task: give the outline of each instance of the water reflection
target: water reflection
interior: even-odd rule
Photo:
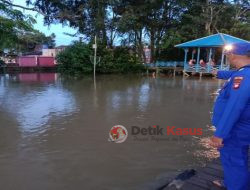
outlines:
[[[81,79],[66,78],[50,74],[40,74],[34,75],[12,75],[0,76],[0,168],[0,186],[7,190],[35,189],[40,190],[97,189],[123,189],[138,190],[137,186],[152,179],[163,172],[174,172],[199,165],[200,161],[204,162],[207,158],[202,155],[194,156],[196,152],[205,149],[198,144],[199,140],[190,137],[185,140],[155,141],[142,142],[134,141],[131,132],[131,126],[147,127],[152,125],[200,128],[204,128],[204,137],[210,136],[211,131],[206,131],[206,126],[210,121],[209,112],[214,104],[210,94],[216,90],[221,84],[216,80],[206,79],[199,80],[192,78],[186,79],[181,77],[171,78],[151,78],[133,75],[98,75],[94,84],[93,78],[85,76]],[[119,145],[107,141],[109,129],[116,124],[122,124],[129,130],[129,136],[126,142]]]
[[[149,100],[150,96],[149,98],[150,93],[149,92],[150,90],[149,83],[145,83],[143,84],[142,84],[139,91],[139,95],[138,99],[139,109],[142,111],[146,111],[146,108],[149,103]]]
[[[55,73],[21,73],[17,75],[18,81],[23,82],[55,82],[57,79],[57,74]]]
[[[72,93],[65,89],[61,86],[60,81],[57,81],[57,74],[53,73],[34,73],[30,74],[20,74],[16,76],[1,76],[0,91],[0,102],[1,100],[0,108],[11,114],[15,115],[15,118],[19,124],[19,127],[25,132],[29,132],[42,131],[46,128],[42,128],[51,118],[59,116],[64,117],[68,115],[73,113],[76,109],[76,104]],[[8,81],[8,85],[6,87],[5,82],[11,78],[12,80]],[[34,86],[30,86],[30,82],[35,83]],[[44,82],[49,84],[43,85]]]

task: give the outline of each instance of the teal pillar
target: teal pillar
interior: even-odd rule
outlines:
[[[192,52],[192,61],[194,58],[194,49]]]
[[[196,67],[196,72],[199,72],[199,68],[200,56],[200,48],[199,46],[197,54]]]
[[[220,68],[222,71],[224,63],[225,55],[224,50],[223,48],[222,53],[221,61]]]
[[[184,64],[184,70],[187,70],[188,67],[187,63],[187,59],[188,49],[184,49],[185,53]]]
[[[184,62],[184,71],[186,71],[188,67],[187,63],[187,59],[188,49],[184,49],[185,53]]]
[[[209,63],[207,67],[207,72],[210,72],[211,70],[211,63],[212,59],[211,61],[212,57],[212,48],[210,48],[209,55]]]

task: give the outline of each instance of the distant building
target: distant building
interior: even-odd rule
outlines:
[[[31,56],[36,55],[37,56],[42,55],[42,51],[43,49],[47,49],[49,47],[47,45],[39,44],[40,45],[35,45],[35,47],[30,50],[30,51],[22,53],[22,56]]]
[[[16,62],[17,55],[13,54],[9,54],[1,57],[0,58],[5,64],[10,65],[14,64],[15,66]]]
[[[150,64],[151,62],[151,50],[148,46],[144,46],[143,50],[145,55],[145,62],[146,64]]]
[[[1,55],[0,58],[1,62],[4,62],[2,63],[10,65],[12,64],[16,64],[16,62],[17,54],[14,52],[9,51],[11,50],[5,49],[4,50]]]
[[[58,54],[59,53],[62,51],[64,51],[67,46],[58,46],[58,47],[51,49],[43,49],[42,51],[42,55],[45,56],[51,56],[56,57]]]

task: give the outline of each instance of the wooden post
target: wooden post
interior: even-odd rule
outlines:
[[[200,71],[199,70],[198,68],[199,64],[200,60],[199,62],[200,58],[200,48],[199,46],[197,54],[196,67],[196,72]]]

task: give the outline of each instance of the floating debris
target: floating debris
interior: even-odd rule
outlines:
[[[210,144],[210,137],[207,137],[199,139],[199,144],[207,150],[201,150],[194,152],[194,155],[198,157],[204,157],[208,159],[208,160],[212,160],[219,157],[219,153],[217,149],[217,148],[212,147]]]
[[[216,129],[215,126],[207,125],[207,127],[209,131],[213,131],[213,133]]]
[[[217,90],[210,94],[212,96],[218,96],[221,89],[217,89]]]

